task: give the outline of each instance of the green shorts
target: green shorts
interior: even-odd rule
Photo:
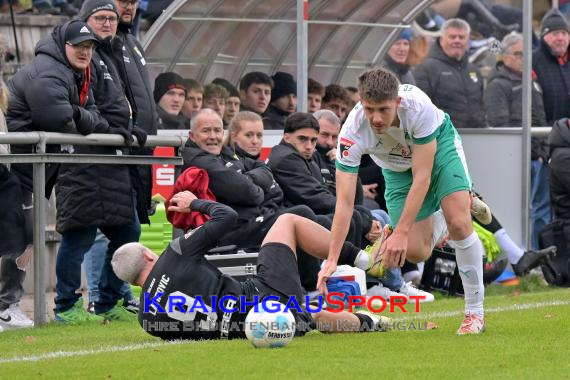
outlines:
[[[446,118],[436,132],[437,147],[431,177],[431,183],[421,208],[417,216],[416,221],[424,220],[438,210],[442,199],[452,193],[463,190],[470,191],[472,184],[467,167],[460,137],[446,113]],[[402,172],[398,172],[387,169],[382,169],[386,185],[385,197],[389,215],[394,226],[398,223],[408,194],[412,184],[412,173],[411,169]]]

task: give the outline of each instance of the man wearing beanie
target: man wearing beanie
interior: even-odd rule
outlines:
[[[233,118],[240,110],[241,101],[239,95],[238,89],[225,79],[221,78],[217,78],[212,81],[213,85],[214,84],[220,85],[228,91],[229,95],[226,100],[226,105],[224,115],[223,117],[224,125],[228,125]]]
[[[86,320],[82,297],[75,292],[81,285],[81,265],[85,255],[92,247],[98,230],[109,240],[106,250],[104,243],[98,251],[90,253],[98,257],[105,255],[101,268],[90,271],[89,275],[98,278],[99,299],[94,300],[94,309],[98,319],[119,320],[136,320],[136,315],[129,312],[123,305],[123,298],[133,297],[122,290],[124,283],[115,276],[110,265],[112,254],[120,246],[126,243],[139,241],[140,233],[140,222],[148,223],[147,207],[137,198],[140,193],[140,179],[137,172],[124,165],[81,164],[77,165],[62,165],[56,188],[57,214],[57,230],[62,236],[56,263],[56,277],[55,320],[62,323],[74,323]],[[133,135],[142,147],[146,141],[146,133],[133,124],[131,108],[120,76],[113,57],[112,41],[115,36],[118,22],[118,12],[112,0],[88,0],[83,3],[80,17],[90,26],[100,41],[94,52],[90,67],[94,100],[99,112],[109,125],[109,133],[122,135],[127,146],[133,144]],[[117,155],[130,154],[130,148],[99,146],[75,146],[75,153]]]
[[[536,79],[542,89],[546,125],[553,125],[557,120],[570,116],[570,64],[568,60],[568,52],[570,41],[569,26],[566,19],[558,9],[554,8],[546,13],[542,20],[541,27],[541,37],[540,46],[533,52],[533,67]],[[531,181],[533,192],[531,220],[532,224],[532,249],[538,249],[538,235],[542,228],[552,220],[552,212],[550,204],[550,192],[549,188],[550,168],[548,162],[540,158],[532,162],[531,171]]]
[[[264,130],[283,130],[285,125],[286,118],[292,113],[296,111],[297,103],[297,95],[296,97],[297,86],[296,82],[291,74],[283,72],[277,72],[271,77],[274,83],[274,87],[271,93],[271,102],[268,108],[263,115]]]
[[[568,62],[568,49],[570,41],[569,26],[565,18],[558,9],[554,8],[546,13],[542,20],[541,27],[541,42],[539,48],[533,53],[533,68],[537,76],[538,81],[543,90],[544,105],[546,117],[547,125],[552,125],[557,119],[570,116],[570,65]]]
[[[186,89],[183,77],[173,72],[160,73],[155,80],[155,85],[153,93],[154,99],[157,105],[157,111],[159,119],[158,129],[181,130],[188,130],[190,127],[190,120],[181,113],[186,97]]]
[[[390,70],[395,73],[402,84],[410,84],[415,85],[416,83],[413,74],[410,70],[410,66],[407,63],[408,54],[410,49],[410,42],[412,38],[412,33],[410,29],[404,29],[400,34],[398,39],[393,43],[388,51],[383,64]]]

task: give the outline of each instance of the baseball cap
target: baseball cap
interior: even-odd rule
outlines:
[[[99,42],[97,38],[90,27],[84,22],[79,20],[75,20],[77,21],[73,21],[69,24],[65,33],[65,43],[72,45],[77,45],[85,41],[89,41],[90,40],[96,43]]]

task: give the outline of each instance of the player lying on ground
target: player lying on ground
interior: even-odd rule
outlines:
[[[320,273],[317,286],[322,292],[326,292],[326,280],[336,271],[336,265],[348,228],[349,218],[352,213],[357,177],[362,155],[368,154],[382,169],[386,184],[385,196],[389,214],[395,227],[393,233],[386,241],[382,250],[384,266],[388,268],[403,265],[406,258],[412,262],[424,261],[430,256],[434,246],[448,230],[450,239],[449,244],[456,250],[456,258],[465,293],[465,318],[457,334],[475,334],[484,331],[483,303],[484,295],[482,258],[483,247],[471,224],[470,207],[471,182],[465,161],[461,140],[448,115],[434,105],[428,96],[417,87],[410,85],[400,85],[395,75],[385,69],[372,69],[359,76],[359,93],[362,100],[350,113],[340,133],[337,154],[337,200],[331,235],[329,258]]]
[[[330,232],[309,219],[290,214],[281,215],[265,237],[258,256],[257,275],[252,279],[241,283],[228,276],[224,275],[204,258],[209,249],[215,247],[219,238],[233,226],[237,215],[233,209],[220,203],[198,199],[188,190],[175,195],[171,201],[170,211],[181,212],[199,211],[212,217],[209,221],[186,235],[172,241],[160,257],[139,243],[129,243],[119,248],[114,254],[112,265],[117,277],[132,284],[142,286],[139,320],[141,326],[156,326],[156,322],[171,322],[175,324],[174,331],[157,331],[158,329],[145,329],[152,335],[167,339],[218,339],[245,338],[244,331],[223,331],[219,329],[207,330],[213,325],[219,326],[223,319],[231,325],[237,325],[245,320],[246,313],[224,313],[221,309],[207,314],[200,312],[185,313],[175,310],[168,312],[167,301],[169,295],[181,296],[188,300],[194,300],[199,295],[211,311],[212,295],[218,300],[227,295],[238,297],[244,294],[249,302],[257,294],[261,300],[270,295],[279,297],[281,303],[287,304],[290,296],[295,296],[300,304],[304,298],[297,267],[295,250],[297,245],[306,252],[323,259],[327,257]],[[369,326],[375,329],[381,326],[380,322],[388,322],[388,318],[368,314],[343,312],[333,313],[324,310],[316,313],[308,313],[303,305],[303,313],[291,309],[298,325],[305,324],[317,329],[321,326],[331,326],[334,332],[346,331],[340,326],[349,326],[351,331],[367,330]],[[354,265],[367,269],[371,264],[370,255],[346,241],[340,253],[339,263]],[[157,302],[166,312],[156,312],[157,308],[145,310],[145,292],[151,300],[159,293],[164,293]],[[239,300],[234,307],[240,310]],[[307,331],[298,331],[297,335],[302,335]],[[192,329],[187,328],[189,323],[194,325]],[[225,303],[224,308],[233,308]]]

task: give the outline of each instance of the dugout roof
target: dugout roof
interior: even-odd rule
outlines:
[[[268,0],[176,0],[150,28],[143,41],[152,78],[161,72],[174,71],[185,77],[190,77],[207,84],[216,77],[223,77],[236,84],[245,73],[252,71],[261,71],[271,75],[277,71],[291,72],[298,80],[311,77],[324,84],[337,83],[344,85],[355,85],[357,76],[362,70],[379,64],[385,52],[402,28],[406,28],[417,14],[431,4],[432,0]]]

